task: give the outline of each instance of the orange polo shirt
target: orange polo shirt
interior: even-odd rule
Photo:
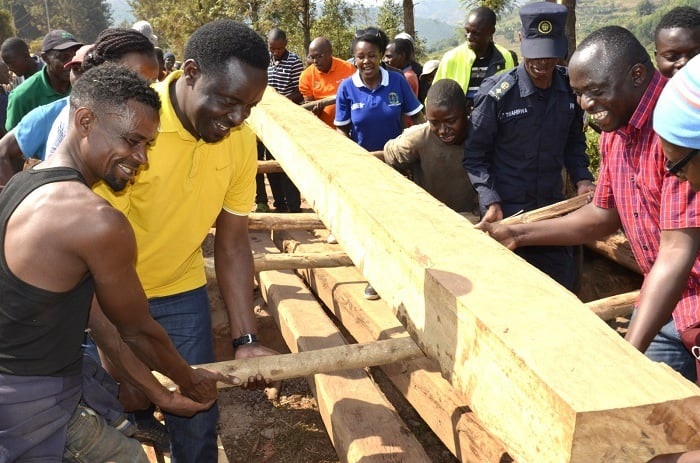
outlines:
[[[326,97],[335,95],[341,81],[350,76],[355,72],[355,67],[353,64],[335,57],[332,57],[331,67],[327,73],[321,73],[315,65],[311,65],[304,70],[301,75],[299,81],[299,90],[306,100],[319,100]],[[335,117],[335,105],[330,105],[325,107],[319,116],[326,124],[335,129],[333,122]]]

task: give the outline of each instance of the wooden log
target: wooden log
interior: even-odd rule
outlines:
[[[638,290],[604,298],[586,303],[586,306],[602,319],[607,321],[614,319],[619,316],[625,316],[631,314],[633,310],[640,291]]]
[[[620,231],[604,239],[591,242],[584,244],[590,249],[600,254],[605,256],[623,266],[637,273],[642,274],[642,272],[634,257],[627,239],[622,231]]]
[[[401,392],[449,450],[462,462],[503,463],[512,461],[501,442],[485,429],[468,407],[468,401],[441,376],[437,363],[433,360],[423,357],[418,359],[380,366],[390,380]],[[407,335],[407,331],[396,318],[384,300],[368,301],[362,296],[365,285],[364,278],[355,267],[322,269],[306,269],[299,272],[308,283],[314,292],[356,340],[363,342]],[[303,252],[324,252],[339,247],[320,242],[308,243],[303,236],[306,232],[296,231],[283,231],[274,233],[275,242],[286,251],[297,249]]]
[[[258,165],[257,174],[274,173],[280,173],[284,172],[278,161],[274,160],[264,161],[259,160]]]
[[[196,365],[199,367],[237,377],[243,381],[248,378],[260,374],[267,379],[274,381],[289,379],[323,373],[329,373],[378,365],[422,357],[425,355],[410,337],[404,337],[358,344],[343,345],[310,351],[278,355],[267,357],[258,357]],[[164,386],[171,389],[177,387],[170,379],[155,371],[156,376]],[[219,388],[230,387],[232,384],[218,383]]]
[[[248,217],[248,229],[252,231],[276,229],[321,229],[326,227],[315,213],[251,213]]]
[[[500,221],[500,223],[507,224],[526,223],[544,220],[565,215],[578,209],[591,201],[592,194],[586,193],[554,204],[533,210],[508,217]]]
[[[504,442],[510,455],[521,461],[580,462],[603,461],[646,461],[658,454],[700,447],[700,434],[695,423],[700,423],[700,389],[669,369],[650,361],[616,334],[571,293],[484,234],[419,188],[345,137],[332,132],[317,118],[273,92],[267,92],[247,122],[276,158],[375,289],[393,309],[424,352],[438,362],[445,377],[470,400],[470,406],[484,426]],[[695,430],[682,442],[667,430],[679,428]],[[670,418],[662,424],[653,418],[661,414]],[[610,394],[611,390],[624,390],[626,394]]]
[[[343,251],[337,252],[323,253],[285,254],[254,254],[253,259],[256,272],[272,270],[278,270],[308,268],[316,268],[335,267],[350,266],[354,265],[351,259]]]
[[[322,419],[341,461],[345,463],[426,462],[430,461],[423,448],[401,420],[399,415],[362,368],[331,374],[316,374],[310,382],[318,403]],[[281,331],[290,349],[295,352],[331,347],[345,344],[345,339],[301,280],[290,271],[261,272],[258,276],[262,293],[267,303],[267,309],[277,320]],[[254,250],[271,252],[274,248],[268,237],[269,246],[262,249],[263,241],[254,242]]]
[[[332,105],[336,103],[336,97],[335,95],[329,96],[322,99],[302,104],[301,107],[308,110],[312,109],[314,106],[318,105],[322,109],[328,106]]]

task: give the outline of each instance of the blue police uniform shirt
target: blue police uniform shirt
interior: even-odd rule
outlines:
[[[381,83],[373,90],[366,87],[359,76],[359,72],[355,72],[352,77],[341,82],[337,92],[336,101],[336,113],[334,122],[335,126],[345,126],[351,124],[350,137],[357,143],[369,151],[375,151],[382,150],[385,143],[401,134],[403,130],[402,120],[405,115],[412,116],[418,113],[423,107],[411,89],[406,80],[401,74],[380,68],[381,76]]]
[[[545,91],[535,87],[522,64],[505,73],[487,78],[478,91],[472,116],[472,131],[465,147],[464,165],[477,192],[482,213],[493,203],[500,203],[505,217],[522,210],[527,211],[555,203],[564,199],[561,171],[564,166],[575,183],[581,180],[594,180],[588,168],[589,160],[585,152],[585,137],[582,131],[583,113],[569,84],[565,68],[559,67],[555,70],[551,87]]]
[[[16,126],[12,130],[17,141],[19,147],[25,157],[32,157],[44,160],[45,156],[47,138],[51,130],[53,123],[60,112],[68,103],[70,97],[65,97],[51,103],[35,108],[25,115]]]

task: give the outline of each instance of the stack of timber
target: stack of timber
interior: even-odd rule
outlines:
[[[651,362],[624,341],[570,293],[489,238],[474,230],[470,224],[350,141],[334,133],[314,117],[270,91],[247,121],[279,162],[362,273],[378,291],[425,353],[437,362],[443,375],[465,398],[483,426],[503,442],[510,455],[522,462],[646,461],[654,455],[700,447],[696,424],[700,421],[700,397],[697,388],[666,367]],[[679,439],[677,429],[691,430]]]

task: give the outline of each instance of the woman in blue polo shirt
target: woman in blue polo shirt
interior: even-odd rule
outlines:
[[[414,124],[424,122],[421,105],[405,78],[400,73],[386,70],[380,66],[385,50],[385,45],[380,34],[363,34],[356,40],[353,49],[354,62],[357,70],[352,77],[341,82],[337,92],[335,122],[337,130],[344,134],[369,151],[383,150],[385,143],[401,134],[405,124],[405,115],[411,118]]]
[[[369,29],[370,33],[365,33],[356,38],[353,48],[354,63],[357,70],[351,77],[341,82],[336,94],[336,110],[334,123],[339,132],[349,137],[368,151],[381,151],[387,141],[397,137],[402,133],[408,115],[415,125],[425,121],[421,111],[423,107],[411,89],[405,78],[400,72],[388,71],[381,67],[386,44],[379,30]],[[364,292],[365,298],[372,300],[380,298],[371,285],[367,285]]]

